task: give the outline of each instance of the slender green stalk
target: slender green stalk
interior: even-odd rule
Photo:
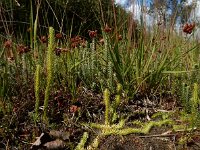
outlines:
[[[37,36],[37,28],[38,22],[39,10],[41,2],[42,1],[38,1],[36,13],[36,16],[34,24],[34,34],[33,32],[34,36],[33,40],[34,42],[34,54],[35,58],[38,57],[39,57],[38,51],[37,48],[37,38],[36,40]]]
[[[47,65],[47,83],[45,92],[44,107],[44,112],[43,117],[44,121],[47,121],[47,112],[49,97],[50,93],[50,89],[52,81],[53,71],[53,58],[54,44],[55,38],[54,40],[55,34],[53,27],[50,27],[49,30],[49,40],[48,45],[47,60],[46,59],[47,63],[46,61]]]
[[[33,21],[33,17],[34,19],[33,14],[33,7],[32,0],[30,0],[30,8],[31,6],[30,13],[30,20],[29,18],[30,22],[30,47],[32,50],[34,46],[33,45],[33,25],[34,27]]]

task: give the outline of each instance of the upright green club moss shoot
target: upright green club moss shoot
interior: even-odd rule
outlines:
[[[54,46],[55,38],[54,40],[55,34],[55,32],[52,26],[51,28],[50,26],[49,31],[49,36],[48,47],[47,58],[46,62],[47,66],[47,83],[45,92],[44,105],[44,112],[43,117],[44,121],[47,121],[48,117],[47,119],[47,112],[49,97],[50,93],[50,89],[52,81],[53,69],[53,56]]]
[[[104,96],[105,110],[105,125],[109,125],[110,123],[110,117],[109,119],[110,115],[109,117],[110,109],[110,93],[108,89],[107,88],[104,92]]]
[[[40,82],[40,67],[41,69],[40,65],[37,65],[35,75],[35,96],[36,100],[35,107],[35,111],[36,117],[38,117],[39,103],[40,99],[39,101],[39,96]]]
[[[86,132],[85,131],[79,143],[75,149],[76,150],[83,150],[84,148],[84,146],[87,141],[88,137],[88,133]]]

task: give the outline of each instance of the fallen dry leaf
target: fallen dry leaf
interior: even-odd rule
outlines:
[[[50,136],[56,139],[57,138],[64,140],[64,141],[69,139],[70,134],[68,133],[70,132],[61,131],[51,130],[49,134]]]
[[[56,140],[49,142],[45,143],[44,146],[45,147],[48,149],[58,149],[65,148],[65,142],[59,139],[56,139]]]

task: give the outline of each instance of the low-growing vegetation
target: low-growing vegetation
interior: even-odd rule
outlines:
[[[200,79],[199,68],[200,49],[199,40],[194,38],[199,26],[198,22],[185,22],[179,35],[173,25],[175,17],[173,15],[167,26],[164,22],[158,22],[156,17],[153,25],[148,26],[142,18],[139,22],[134,19],[134,15],[111,1],[85,1],[79,2],[59,0],[31,1],[20,2],[4,1],[0,2],[0,50],[0,116],[1,120],[0,127],[0,149],[71,149],[81,150],[86,149],[90,150],[97,149],[107,150],[116,149],[188,149],[200,149],[200,142],[199,83]],[[15,18],[25,20],[24,24],[19,23]],[[17,15],[15,11],[22,13],[22,19]],[[29,15],[25,14],[26,9],[27,5]],[[8,12],[9,7],[12,11]]]

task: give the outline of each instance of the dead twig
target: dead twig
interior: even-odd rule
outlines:
[[[157,135],[152,135],[140,136],[136,136],[140,138],[145,138],[158,137],[169,137],[176,136],[176,134],[155,134]]]

